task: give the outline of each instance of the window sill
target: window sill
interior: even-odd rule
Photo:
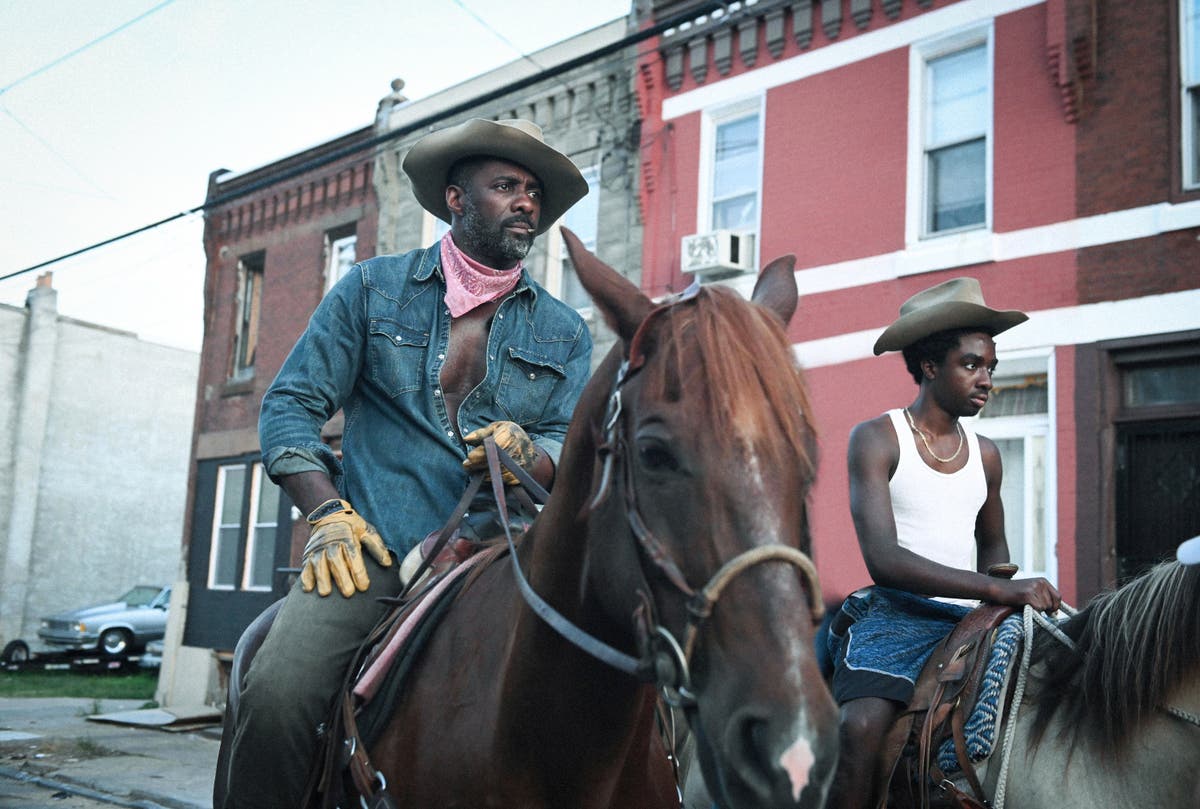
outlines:
[[[242,379],[227,379],[224,384],[220,393],[221,397],[227,397],[243,395],[254,392],[255,380],[253,376]]]
[[[905,251],[897,257],[896,270],[900,277],[997,261],[997,252],[993,232],[989,229],[981,228],[975,230],[928,238],[908,245]]]

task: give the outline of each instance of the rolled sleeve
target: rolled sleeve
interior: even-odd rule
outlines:
[[[272,479],[301,472],[324,471],[337,482],[342,472],[341,463],[334,452],[321,440],[321,428],[342,406],[351,393],[362,363],[362,331],[363,315],[361,274],[355,266],[321,302],[263,398],[259,422],[259,436],[264,465]]]

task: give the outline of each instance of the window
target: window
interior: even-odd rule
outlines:
[[[258,253],[241,258],[238,263],[238,320],[236,326],[235,347],[231,377],[236,380],[253,378],[256,351],[259,332],[265,254]]]
[[[357,261],[357,240],[354,224],[352,224],[344,228],[328,232],[325,239],[325,288],[327,292],[335,283],[342,278]]]
[[[931,45],[913,48],[913,109],[909,118],[918,129],[909,142],[920,146],[912,174],[920,186],[912,202],[918,219],[917,238],[926,238],[984,227],[989,223],[992,102],[990,32],[982,31],[954,37]]]
[[[762,182],[762,99],[757,98],[706,113],[702,135],[698,224],[701,232],[722,229],[757,232],[759,227],[760,201]]]
[[[208,582],[209,589],[271,590],[272,584],[281,490],[266,476],[261,463],[235,463],[218,466]]]
[[[1001,494],[1005,515],[1005,529],[1011,561],[1019,565],[1021,577],[1044,576],[1054,583],[1057,571],[1055,552],[1056,539],[1054,451],[1050,418],[1052,397],[1049,383],[1052,358],[1043,356],[1005,357],[1000,361],[988,404],[972,424],[973,428],[993,441],[1001,454],[1003,472]]]
[[[581,170],[589,189],[588,194],[568,210],[562,220],[562,224],[574,232],[589,251],[596,254],[599,223],[599,202],[600,190],[598,165]],[[577,309],[588,308],[591,304],[590,298],[580,282],[564,246],[560,251],[561,274],[557,296],[569,305]]]
[[[1182,101],[1182,111],[1183,183],[1186,188],[1200,188],[1200,0],[1181,0],[1180,11],[1181,31],[1180,54],[1180,70]]]

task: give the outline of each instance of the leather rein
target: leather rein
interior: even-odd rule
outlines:
[[[682,644],[667,628],[652,618],[653,607],[643,593],[644,605],[635,611],[635,621],[641,633],[640,656],[636,658],[615,648],[583,630],[553,608],[536,593],[521,570],[505,512],[500,466],[510,469],[537,496],[545,493],[506,453],[499,451],[491,437],[485,439],[490,476],[510,550],[514,574],[522,595],[532,610],[571,644],[604,663],[645,682],[654,682],[670,706],[694,709],[697,701],[689,671],[699,632],[731,580],[758,564],[780,560],[797,568],[806,591],[813,623],[819,623],[825,612],[816,570],[810,558],[798,549],[778,543],[760,545],[743,552],[722,564],[702,588],[690,586],[667,546],[646,526],[637,502],[631,463],[626,462],[621,488],[626,519],[642,553],[687,600],[688,623]],[[645,358],[640,349],[642,333],[654,316],[683,301],[677,300],[651,311],[630,343],[630,357],[622,362],[606,407],[602,441],[597,450],[603,462],[601,479],[588,510],[593,510],[608,498],[613,485],[613,467],[618,458],[627,454],[622,427],[622,387],[644,364]]]

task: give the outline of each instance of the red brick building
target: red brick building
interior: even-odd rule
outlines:
[[[813,495],[815,554],[827,594],[835,599],[868,581],[849,515],[845,453],[852,425],[911,401],[916,391],[898,355],[872,356],[871,345],[907,296],[962,274],[978,277],[990,304],[1030,312],[1030,321],[1000,336],[997,389],[975,428],[997,441],[1005,461],[1006,528],[1014,561],[1057,582],[1069,602],[1079,602],[1200,532],[1200,120],[1200,1],[1124,3],[1113,0],[761,0],[717,10],[694,0],[646,0],[639,9],[642,26],[694,9],[694,21],[666,33],[638,60],[642,129],[643,287],[653,295],[681,289],[697,276],[749,289],[761,260],[795,252],[802,303],[791,333],[813,392],[822,444],[820,481]]]
[[[169,697],[182,692],[220,702],[211,649],[232,649],[242,629],[262,609],[286,592],[287,580],[277,570],[291,563],[291,543],[283,535],[291,531],[290,503],[263,472],[257,434],[260,399],[328,287],[356,261],[375,255],[378,214],[373,178],[372,127],[367,127],[246,173],[213,172],[209,180],[204,238],[207,266],[205,286],[205,336],[201,353],[185,540],[186,585],[176,589],[186,610],[183,628],[167,638],[181,644],[165,657],[159,691]],[[198,676],[208,680],[208,686],[182,682]],[[325,429],[341,433],[336,423]]]

